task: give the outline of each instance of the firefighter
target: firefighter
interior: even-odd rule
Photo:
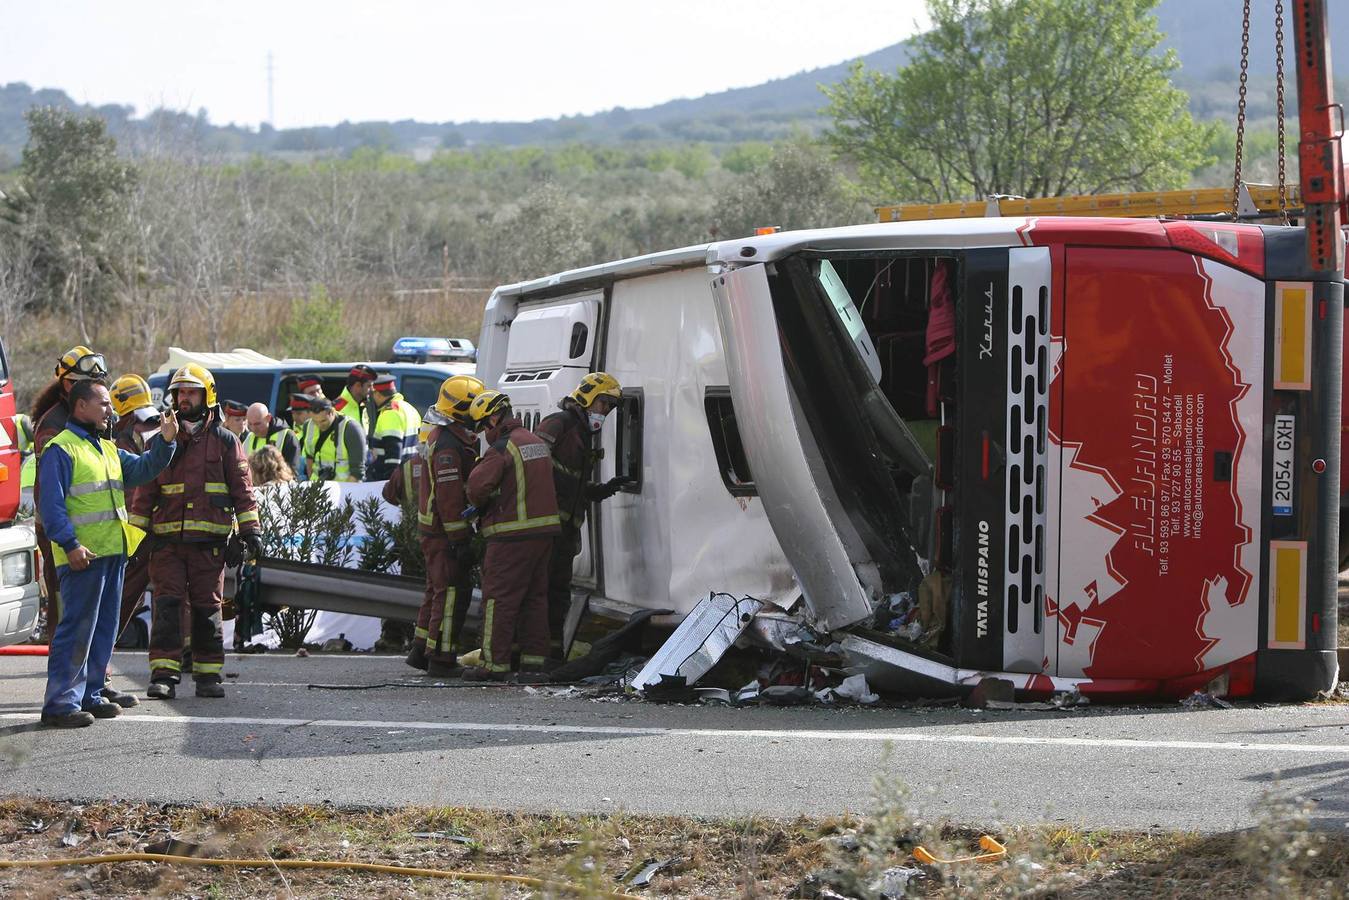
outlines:
[[[425,669],[430,677],[450,677],[460,673],[456,652],[472,596],[473,536],[471,525],[463,516],[468,504],[464,489],[478,458],[478,440],[469,426],[471,403],[486,387],[474,376],[461,375],[448,378],[440,386],[436,405],[428,411],[426,421],[431,424],[423,449],[427,463],[422,469],[417,487],[418,522],[426,568],[427,592],[425,626],[418,630],[407,664]]]
[[[173,699],[182,671],[183,632],[180,606],[186,602],[190,608],[192,660],[191,669],[198,697],[223,698],[222,592],[226,542],[236,525],[241,539],[254,559],[260,555],[259,519],[248,466],[238,439],[221,425],[214,377],[198,364],[189,364],[175,371],[167,390],[181,424],[174,461],[134,499],[132,522],[149,528],[156,543],[150,562],[152,589],[152,624],[149,657],[152,680],[146,695],[158,699]]]
[[[242,442],[246,431],[246,424],[247,404],[238,401],[226,399],[222,401],[221,406],[223,417],[223,426]]]
[[[484,432],[489,448],[468,479],[466,497],[481,514],[479,529],[488,544],[482,568],[482,593],[484,600],[482,666],[466,669],[463,678],[470,681],[500,681],[509,678],[513,642],[518,639],[521,651],[519,681],[546,681],[543,669],[549,648],[547,603],[548,565],[554,536],[560,532],[558,511],[548,446],[515,418],[507,394],[485,389],[471,402],[470,415],[476,430]]]
[[[73,384],[68,394],[69,411],[63,429],[47,441],[40,465],[39,479],[44,485],[41,513],[46,523],[67,609],[49,641],[48,675],[41,718],[42,724],[57,727],[84,727],[96,719],[119,716],[122,704],[108,697],[103,688],[115,641],[126,554],[135,550],[144,533],[128,525],[123,486],[135,486],[155,477],[172,458],[177,425],[172,414],[165,416],[161,428],[162,440],[155,440],[146,453],[133,455],[120,450],[111,441],[98,436],[106,430],[114,410],[106,385],[90,377]]]
[[[117,417],[113,429],[113,440],[118,449],[136,455],[145,452],[147,439],[159,430],[162,418],[154,405],[148,383],[140,375],[126,374],[115,380],[110,387],[112,408]],[[129,556],[124,575],[121,607],[118,629],[119,636],[140,607],[141,601],[149,583],[150,541],[144,541],[136,551]],[[136,495],[143,487],[126,490],[128,507],[133,507]]]
[[[373,368],[364,364],[357,364],[349,371],[345,388],[334,404],[336,411],[341,415],[348,418],[360,426],[362,432],[368,436],[370,429],[370,418],[366,403],[370,395],[371,385],[378,375]]]
[[[395,375],[388,374],[377,377],[370,385],[375,411],[375,425],[369,448],[371,460],[365,478],[370,481],[386,480],[403,459],[417,452],[418,435],[422,421],[420,414],[397,390]]]
[[[554,541],[549,564],[548,610],[551,648],[555,657],[562,657],[563,628],[572,597],[571,588],[574,560],[581,550],[581,537],[588,504],[610,498],[626,483],[626,479],[614,478],[600,485],[587,481],[598,455],[595,444],[606,417],[617,405],[621,397],[621,386],[613,376],[603,372],[586,374],[574,391],[559,402],[559,411],[544,418],[534,431],[550,448],[562,531]]]
[[[337,414],[333,402],[324,397],[314,397],[309,400],[311,416],[302,450],[305,462],[308,480],[333,480],[343,482],[359,482],[364,479],[366,448],[364,432],[347,417]]]
[[[294,433],[282,420],[272,415],[266,405],[259,401],[247,407],[246,416],[247,432],[244,437],[244,447],[246,456],[251,458],[253,454],[264,446],[270,445],[276,447],[288,466],[294,471],[299,453],[299,444]]]
[[[105,358],[80,344],[62,354],[55,367],[54,378],[38,395],[31,410],[31,417],[34,422],[33,449],[36,468],[40,468],[41,455],[47,443],[64,429],[69,416],[68,395],[74,384],[83,380],[104,381],[108,375]],[[41,513],[40,474],[35,472],[33,488],[33,505],[38,512],[35,518],[35,533],[42,560],[43,581],[45,589],[45,634],[52,635],[60,621],[61,605],[58,580],[50,542],[46,539]]]

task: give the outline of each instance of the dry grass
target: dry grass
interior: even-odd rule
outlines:
[[[94,348],[105,354],[114,375],[129,371],[148,374],[164,363],[170,344],[194,350],[249,348],[278,357],[303,354],[304,349],[284,346],[278,337],[289,320],[295,303],[307,295],[307,287],[293,290],[279,289],[233,297],[224,307],[219,333],[213,336],[209,318],[203,309],[185,303],[166,318],[154,342],[146,343],[136,335],[130,315],[121,311],[101,319],[91,337]],[[491,288],[483,283],[456,282],[447,290],[418,285],[360,284],[329,290],[342,306],[341,322],[345,327],[345,359],[387,359],[394,339],[404,335],[463,336],[477,341],[484,305]],[[70,319],[56,314],[23,318],[13,334],[4,334],[21,410],[27,408],[35,392],[49,381],[56,358],[82,338]]]
[[[866,885],[888,866],[913,865],[909,852],[917,841],[941,857],[970,852],[980,832],[968,828],[912,822],[894,805],[866,818],[706,820],[676,817],[527,815],[467,809],[339,810],[328,807],[168,807],[107,803],[78,806],[60,802],[14,799],[0,802],[0,859],[28,859],[127,852],[170,837],[200,845],[202,856],[344,860],[480,872],[524,874],[581,885],[585,897],[616,889],[618,876],[648,858],[680,857],[685,861],[634,893],[689,898],[784,897],[809,873],[833,867],[858,897],[875,897]],[[1014,828],[997,833],[1011,850],[1003,862],[939,867],[910,891],[931,896],[1147,897],[1345,897],[1349,878],[1349,838],[1311,829],[1300,809],[1269,805],[1258,828],[1213,836],[1170,832],[1136,833],[1048,827]],[[528,889],[343,871],[180,868],[141,862],[67,869],[0,871],[0,896],[52,898],[83,892],[100,897],[175,896],[218,897],[524,897]],[[412,837],[415,832],[442,832],[471,838],[471,843]],[[60,841],[71,821],[78,821],[73,849]]]

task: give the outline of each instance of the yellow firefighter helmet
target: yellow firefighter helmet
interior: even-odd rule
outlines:
[[[469,415],[470,407],[474,399],[486,389],[484,383],[475,377],[468,375],[455,375],[444,380],[440,387],[435,409],[450,419],[466,424],[472,423]]]
[[[135,374],[124,374],[115,380],[110,387],[110,392],[113,408],[118,417],[125,417],[138,409],[153,405],[150,388],[145,379]]]
[[[617,379],[605,372],[596,372],[585,375],[576,389],[569,396],[584,408],[589,408],[596,397],[603,396],[611,397],[616,403],[621,397],[621,386]]]
[[[169,393],[176,398],[176,390],[181,387],[194,387],[203,388],[205,395],[204,404],[208,409],[217,406],[217,397],[215,381],[213,375],[204,367],[195,363],[190,363],[176,370],[169,383],[168,388]]]

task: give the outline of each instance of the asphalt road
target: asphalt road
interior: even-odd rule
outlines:
[[[1061,822],[1090,827],[1229,829],[1252,823],[1264,796],[1305,798],[1317,823],[1349,828],[1349,705],[1261,706],[1189,711],[1177,707],[1098,707],[1069,711],[979,711],[948,708],[860,709],[714,708],[530,695],[518,687],[398,687],[361,690],[314,690],[309,683],[364,685],[409,680],[410,670],[392,656],[231,656],[226,700],[153,701],[87,729],[59,731],[36,726],[46,659],[0,656],[0,794],[222,803],[322,803],[377,806],[466,805],[541,811],[671,813],[710,816],[828,814],[872,809],[878,774],[905,784],[911,813],[971,823]],[[118,685],[143,690],[145,663],[141,653],[117,653]]]

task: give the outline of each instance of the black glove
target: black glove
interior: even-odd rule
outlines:
[[[616,476],[601,484],[592,484],[587,486],[587,500],[600,501],[610,498],[625,486],[631,483],[632,479],[625,476]]]
[[[248,551],[248,557],[255,561],[260,559],[262,555],[262,543],[260,535],[255,532],[250,532],[242,535],[241,538]]]

